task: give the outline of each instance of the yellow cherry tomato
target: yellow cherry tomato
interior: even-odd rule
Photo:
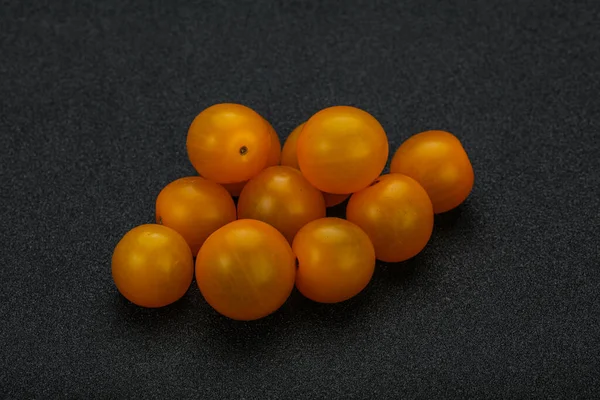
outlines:
[[[221,314],[236,320],[255,320],[271,314],[283,305],[293,289],[296,269],[294,255],[287,240],[275,228],[261,221],[241,219],[231,223],[219,229],[208,238],[199,253],[196,262],[196,279],[201,292],[208,303]]]
[[[274,166],[264,170],[248,182],[240,195],[237,206],[239,219],[256,219],[270,224],[282,233],[290,243],[299,229],[311,221],[325,217],[326,213],[325,201],[320,191],[311,186],[298,170],[285,166]]]
[[[187,139],[187,149],[189,158],[194,167],[201,176],[218,183],[232,183],[241,182],[249,179],[266,167],[270,152],[271,140],[269,124],[258,114],[250,108],[237,104],[224,103],[211,106],[200,113],[194,120],[189,129]]]
[[[327,303],[334,303],[344,301],[356,295],[364,289],[371,279],[375,266],[375,254],[373,246],[366,233],[361,230],[358,226],[348,221],[337,218],[324,218],[308,223],[298,232],[293,243],[293,250],[298,260],[298,268],[296,280],[296,286],[301,293],[308,298],[318,302]]]
[[[390,168],[391,172],[404,174],[414,179],[422,185],[427,192],[432,202],[435,214],[451,210],[461,204],[468,196],[472,189],[474,181],[474,172],[467,154],[459,140],[449,132],[441,131],[427,131],[412,136],[400,146],[393,157]]]
[[[281,154],[281,165],[288,166],[300,170],[297,155],[297,139],[305,124],[306,123],[301,124],[293,130],[285,141]],[[334,194],[322,192],[325,200],[326,207],[332,207],[341,203],[348,198],[351,194]]]
[[[147,224],[132,229],[120,240],[115,249],[112,258],[112,277],[120,293],[131,302],[139,306],[151,308],[166,306],[180,299],[187,292],[193,277],[193,260],[191,251],[185,239],[173,229],[161,225]]]
[[[370,186],[352,195],[348,203],[346,215],[347,219],[360,227],[366,232],[374,246],[376,257],[382,261],[391,262],[403,261],[415,256],[425,247],[432,234],[434,217],[432,204],[425,190],[412,178],[399,174],[388,174],[380,177]]]
[[[368,113],[357,108],[346,106],[336,106],[319,111],[308,120],[298,136],[297,149],[298,162],[302,173],[311,184],[322,191],[335,194],[349,194],[360,190],[366,187],[380,175],[387,161],[388,153],[388,142],[385,132],[379,122]]]
[[[194,257],[208,236],[219,228],[236,219],[236,207],[230,195],[221,185],[200,177],[185,177],[174,181],[167,185],[159,194],[156,201],[156,222],[172,228],[182,235],[189,245]]]

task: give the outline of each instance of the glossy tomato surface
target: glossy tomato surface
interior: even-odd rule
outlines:
[[[188,245],[184,238],[173,229],[161,225],[149,224],[134,228],[124,235],[115,248],[112,258],[112,277],[120,293],[131,302],[140,306],[152,308],[165,306],[174,302],[182,297],[190,286],[193,276],[193,263],[192,254]]]
[[[375,266],[375,254],[373,246],[366,233],[356,225],[348,221],[337,218],[324,218],[312,222],[304,226],[295,237],[293,244],[293,250],[298,260],[298,267],[296,285],[299,291],[308,298],[318,302],[327,303],[334,303],[344,301],[356,295],[364,289],[371,279]]]
[[[229,103],[215,104],[201,112],[193,121],[188,131],[187,142],[187,149],[189,158],[194,167],[201,176],[218,183],[235,183],[247,180],[266,167],[270,154],[271,140],[270,126],[267,121],[251,109],[242,105]]]
[[[161,191],[156,200],[156,222],[165,226],[172,228],[182,235],[189,245],[194,257],[208,236],[219,228],[236,219],[236,207],[229,193],[220,185],[201,177],[185,177],[172,182]]]
[[[278,136],[271,124],[267,122],[269,129],[270,139],[271,143],[270,152],[267,161],[266,167],[272,166],[279,165],[281,157],[282,150],[281,149],[281,144]],[[247,181],[233,183],[227,184],[223,184],[223,187],[229,192],[231,196],[235,197],[239,196]]]
[[[448,211],[460,205],[468,196],[472,189],[474,182],[474,172],[467,154],[460,141],[451,133],[443,131],[427,131],[412,136],[400,146],[393,157],[390,168],[391,172],[404,174],[411,177],[420,183],[426,190],[432,202],[435,214]]]
[[[293,289],[296,269],[294,255],[287,240],[275,228],[261,221],[241,219],[231,223],[219,229],[208,238],[200,251],[196,260],[196,279],[201,292],[208,303],[221,314],[236,320],[254,320],[267,316],[282,306]]]
[[[270,224],[282,233],[285,237],[291,243],[298,230],[311,221],[325,217],[326,213],[325,201],[320,191],[314,188],[302,175],[297,169],[285,166],[274,166],[266,169],[248,182],[240,195],[237,206],[239,219],[247,218],[259,220]]]
[[[297,156],[300,169],[309,182],[321,191],[334,194],[347,194],[355,192],[364,188],[380,175],[387,161],[388,153],[388,143],[386,134],[379,122],[370,114],[355,107],[343,106],[336,106],[319,111],[308,120],[298,136],[297,149]]]
[[[432,234],[434,217],[432,204],[425,190],[412,178],[399,174],[388,174],[380,177],[370,186],[352,195],[348,203],[346,215],[347,219],[359,226],[366,232],[374,246],[376,257],[382,261],[391,262],[403,261],[415,256],[425,247]]]

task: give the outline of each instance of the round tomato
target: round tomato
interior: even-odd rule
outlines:
[[[322,191],[335,194],[349,194],[365,188],[379,176],[387,162],[388,152],[388,143],[386,134],[377,120],[367,112],[353,107],[345,106],[337,106],[325,109],[317,113],[308,120],[298,136],[297,149],[298,162],[302,173],[311,184]]]
[[[266,122],[269,126],[270,141],[271,141],[269,157],[268,156],[266,167],[272,166],[279,165],[281,157],[281,146],[279,138],[276,132],[270,123]],[[242,182],[227,184],[223,184],[223,187],[229,192],[231,196],[238,197],[240,194],[247,181]]]
[[[293,250],[298,260],[298,268],[296,280],[296,286],[301,293],[308,298],[318,302],[327,303],[334,303],[346,300],[356,295],[365,288],[371,279],[375,266],[375,254],[373,246],[368,237],[358,226],[348,221],[337,218],[324,218],[308,223],[298,232],[293,243]]]
[[[420,183],[426,190],[432,202],[435,213],[442,213],[450,210],[461,204],[468,196],[472,189],[474,181],[474,172],[466,152],[458,139],[450,133],[443,131],[427,131],[415,135],[404,142],[398,149],[393,157],[390,168],[391,172],[403,174],[411,177]]]
[[[184,295],[190,286],[193,276],[193,259],[189,246],[181,235],[172,229],[161,225],[148,224],[139,226],[131,230],[120,240],[115,249],[112,258],[112,277],[120,293],[131,302],[137,305],[150,308],[161,307],[173,303]]]
[[[347,219],[360,227],[366,232],[374,246],[376,257],[382,261],[391,262],[397,262],[406,260],[416,255],[425,247],[431,236],[433,228],[433,210],[431,202],[425,190],[412,178],[399,174],[389,174],[382,176],[370,186],[352,195],[348,204],[346,214]]]
[[[292,291],[296,272],[294,255],[286,239],[274,228],[264,222],[253,220],[238,220],[219,229],[208,238],[199,253],[196,262],[196,279],[201,292],[208,303],[219,313],[236,320],[254,320],[267,316],[282,306]]]
[[[201,176],[218,183],[233,183],[245,181],[255,175],[265,167],[270,154],[271,138],[269,124],[258,114],[250,108],[237,104],[224,103],[211,106],[200,113],[194,120],[189,129],[187,139],[187,149],[190,160],[194,167]]]
[[[219,228],[236,219],[236,207],[230,195],[222,186],[201,177],[185,177],[172,182],[161,191],[156,200],[156,222],[165,226],[172,228],[182,235],[189,245],[193,255],[196,255],[206,238]]]
[[[281,165],[288,166],[299,170],[299,167],[297,155],[297,139],[305,124],[303,123],[293,130],[285,141],[281,155]],[[323,192],[323,196],[325,200],[326,207],[332,207],[341,203],[348,198],[351,194],[334,194]]]
[[[239,219],[247,218],[259,220],[268,223],[280,231],[291,244],[295,235],[302,226],[313,220],[325,217],[326,213],[325,202],[321,192],[311,186],[298,170],[285,166],[274,166],[264,170],[246,184],[239,198],[237,207]]]

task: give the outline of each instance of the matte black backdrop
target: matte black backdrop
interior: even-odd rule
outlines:
[[[260,1],[161,2],[105,1],[13,1],[0,2],[0,134],[2,194],[0,244],[0,397],[5,398],[210,398],[524,397],[589,398],[600,395],[599,213],[600,175],[600,2],[500,1],[348,1],[344,2]],[[387,131],[392,151],[411,134],[430,129],[447,129],[461,138],[471,158],[477,179],[472,195],[459,210],[437,218],[435,232],[426,250],[414,260],[396,265],[379,265],[371,285],[356,299],[334,306],[316,305],[296,293],[277,314],[255,323],[236,323],[219,316],[204,302],[194,283],[182,301],[158,311],[134,307],[118,295],[110,277],[110,258],[114,245],[130,227],[153,220],[155,196],[168,181],[193,173],[185,152],[185,133],[194,116],[205,107],[225,100],[249,105],[271,121],[282,138],[319,108],[348,103],[365,109],[378,118]]]

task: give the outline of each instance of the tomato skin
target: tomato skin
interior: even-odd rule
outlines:
[[[277,133],[271,124],[266,120],[265,121],[268,126],[270,142],[270,149],[268,157],[266,166],[272,166],[279,165],[281,160],[282,146],[279,137]]]
[[[427,192],[432,202],[434,211],[436,214],[448,211],[458,206],[467,198],[471,191],[474,183],[474,172],[467,154],[459,140],[449,132],[441,131],[427,131],[412,136],[401,145],[394,155],[391,163],[390,172],[400,173],[411,177],[421,184]]]
[[[196,279],[201,292],[207,302],[218,312],[232,319],[249,321],[264,317],[272,313],[282,306],[293,289],[295,277],[295,257],[286,239],[276,229],[261,221],[241,219],[233,222],[221,228],[209,237],[200,251],[196,260]]]
[[[299,134],[297,144],[297,154],[299,166],[302,173],[310,183],[321,191],[334,194],[348,194],[361,190],[367,186],[380,175],[387,161],[389,148],[386,134],[379,122],[368,113],[355,107],[343,106],[335,106],[319,111],[308,120]]]
[[[351,194],[335,194],[327,193],[323,192],[323,196],[325,200],[326,206],[327,208],[335,206],[340,204],[350,197]]]
[[[348,203],[346,213],[347,219],[360,227],[366,232],[374,246],[377,259],[387,262],[401,262],[413,257],[423,249],[430,239],[433,229],[434,216],[431,202],[425,190],[413,179],[407,176],[399,174],[388,174],[382,176],[372,185],[352,195]]]
[[[117,288],[122,295],[136,305],[149,308],[163,307],[172,303],[183,297],[192,282],[193,274],[193,263],[192,254],[184,238],[172,229],[161,225],[147,224],[134,228],[124,235],[115,248],[112,258],[112,277]]]
[[[271,145],[266,167],[279,165],[282,153],[280,140],[276,132],[272,126],[269,122],[265,120],[269,126],[269,130]],[[223,187],[229,192],[231,196],[238,197],[248,181],[244,181],[242,182],[233,183],[227,184],[223,184]]]
[[[303,128],[306,123],[302,123],[293,130],[287,138],[284,144],[281,154],[281,165],[288,166],[300,170],[297,155],[297,143],[298,137]],[[325,202],[327,208],[332,207],[341,203],[347,199],[351,194],[334,194],[323,192],[323,195]]]
[[[326,213],[325,201],[320,191],[311,186],[298,170],[285,166],[274,166],[264,170],[246,184],[240,195],[237,206],[239,219],[256,219],[270,224],[282,233],[285,237],[291,243],[298,230],[311,221],[325,217]]]
[[[281,155],[281,165],[289,166],[296,169],[300,170],[297,155],[297,143],[300,132],[304,129],[305,123],[302,123],[295,128],[289,135],[284,143]]]
[[[182,235],[189,245],[194,257],[208,236],[219,228],[236,219],[236,207],[230,195],[222,186],[201,177],[186,177],[175,180],[162,189],[156,200],[156,222],[165,226],[172,228]]]
[[[324,218],[309,223],[300,230],[293,241],[293,250],[298,260],[298,268],[296,280],[296,287],[306,297],[314,301],[325,303],[334,303],[347,300],[361,292],[367,285],[371,279],[375,266],[375,254],[373,246],[368,237],[358,226],[348,221],[337,218]]]
[[[242,105],[229,103],[222,103],[209,107],[196,116],[189,129],[186,143],[189,159],[199,175],[215,182],[224,184],[241,182],[249,179],[267,166],[271,145],[270,126],[261,116],[251,109]]]
[[[242,182],[226,184],[222,184],[222,185],[227,191],[230,195],[232,197],[238,197],[248,181],[244,181]]]

